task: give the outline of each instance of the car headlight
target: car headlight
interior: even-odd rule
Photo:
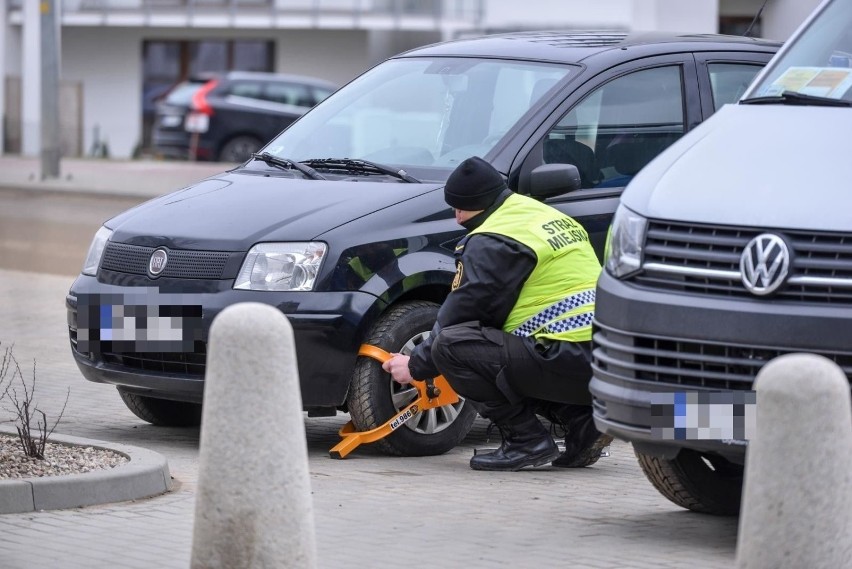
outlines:
[[[639,271],[641,267],[643,247],[648,220],[620,205],[615,213],[606,244],[606,256],[605,267],[615,278],[623,278]]]
[[[324,243],[314,242],[295,242],[293,243],[264,243],[256,245],[248,252],[234,284],[234,289],[269,291],[309,291],[314,287],[321,263],[328,249]]]
[[[99,265],[106,245],[113,233],[114,232],[103,225],[96,233],[91,243],[83,266],[82,273],[91,276],[96,276]]]

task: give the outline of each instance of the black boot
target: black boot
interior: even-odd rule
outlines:
[[[516,471],[527,466],[538,466],[550,462],[559,455],[559,450],[548,431],[534,415],[525,418],[503,423],[495,422],[500,430],[503,440],[500,448],[490,453],[474,455],[470,461],[471,468],[475,470],[504,471]]]
[[[612,436],[600,433],[595,427],[591,406],[564,405],[549,408],[545,416],[553,422],[561,425],[566,430],[565,443],[565,450],[557,459],[552,462],[553,466],[563,468],[580,468],[592,465],[598,461],[604,448],[608,446],[613,440]]]

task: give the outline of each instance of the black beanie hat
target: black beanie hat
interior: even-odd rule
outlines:
[[[452,172],[447,181],[444,190],[446,204],[456,209],[471,211],[485,210],[492,205],[499,195],[507,186],[501,174],[486,161],[478,157],[473,157],[465,160]]]

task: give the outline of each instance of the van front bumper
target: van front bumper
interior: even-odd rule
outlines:
[[[651,400],[654,393],[713,391],[750,391],[759,368],[772,359],[786,353],[805,352],[820,354],[836,362],[850,378],[852,373],[852,307],[801,303],[764,299],[716,297],[652,289],[616,279],[604,271],[598,283],[597,292],[591,389],[596,424],[600,430],[633,443],[641,452],[671,457],[683,447],[722,455],[736,462],[743,462],[746,444],[740,440],[663,440],[652,436]]]

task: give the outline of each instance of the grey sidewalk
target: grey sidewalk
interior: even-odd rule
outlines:
[[[40,180],[40,162],[38,158],[5,155],[0,157],[0,187],[7,188],[78,193],[88,193],[149,198],[168,193],[210,176],[234,167],[232,163],[199,163],[172,161],[144,160],[75,159],[67,158],[61,160],[59,179]]]
[[[331,460],[326,453],[338,440],[336,432],[347,416],[305,420],[320,568],[447,567],[495,568],[560,567],[597,568],[728,568],[734,563],[737,519],[703,516],[682,510],[661,497],[644,478],[628,444],[615,442],[611,456],[589,469],[569,470],[546,468],[516,473],[484,473],[470,470],[467,464],[473,448],[486,445],[485,423],[481,420],[461,446],[441,457],[389,458],[361,448],[344,460]],[[65,510],[0,515],[0,568],[13,569],[185,568],[189,566],[198,464],[198,429],[155,428],[134,417],[121,402],[114,388],[85,381],[74,364],[68,343],[64,298],[73,278],[0,269],[0,341],[4,347],[15,343],[15,353],[27,374],[36,360],[39,400],[49,414],[59,409],[69,387],[72,395],[56,433],[147,448],[166,456],[173,481],[172,492],[149,499]],[[0,187],[150,197],[166,193],[226,169],[231,165],[95,160],[62,160],[63,180],[37,181],[37,160],[0,156]]]
[[[305,419],[320,568],[460,567],[483,568],[571,567],[586,568],[729,568],[734,562],[737,519],[705,516],[684,511],[663,499],[644,478],[628,444],[615,442],[610,456],[591,468],[578,470],[545,468],[515,473],[472,472],[467,465],[473,448],[486,445],[484,421],[479,421],[467,441],[443,457],[391,458],[361,448],[344,460],[331,460],[326,452],[337,440],[336,431],[347,419],[342,415],[335,418]],[[113,387],[86,382],[72,362],[62,301],[70,283],[69,278],[0,270],[0,343],[15,344],[15,353],[27,374],[37,359],[39,399],[49,413],[58,410],[69,386],[72,394],[58,433],[143,447],[165,455],[175,484],[172,492],[155,498],[68,510],[0,515],[0,568],[15,569],[185,568],[189,566],[198,460],[198,429],[155,428],[135,418],[122,404]]]

